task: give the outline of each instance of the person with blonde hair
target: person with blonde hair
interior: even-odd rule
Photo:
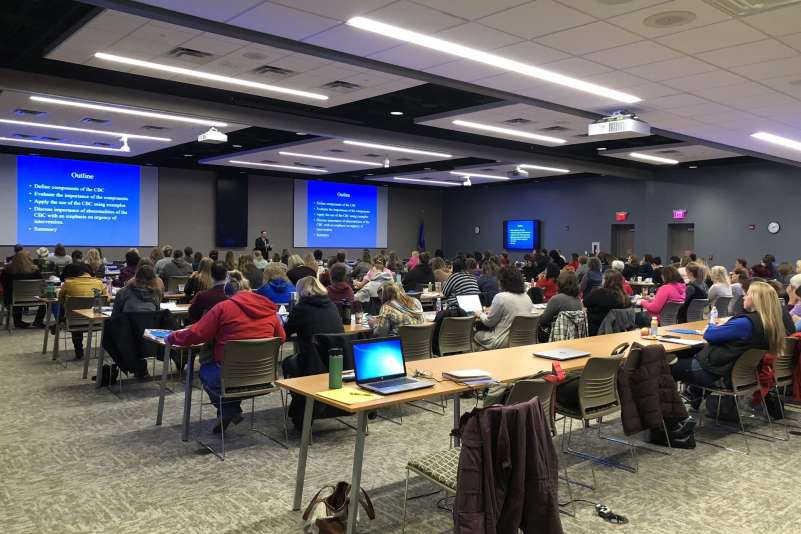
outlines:
[[[378,315],[369,321],[374,336],[379,337],[398,335],[398,328],[403,325],[418,325],[424,323],[423,309],[420,301],[406,295],[401,285],[393,282],[386,282],[382,285],[381,298],[381,307]]]
[[[0,284],[2,284],[4,304],[7,307],[11,305],[13,292],[14,281],[19,280],[37,280],[42,278],[41,273],[32,260],[28,252],[23,249],[13,256],[11,262],[0,274]],[[22,316],[23,308],[17,307],[13,309],[12,314],[15,328],[26,328],[31,325],[23,321]],[[44,328],[45,306],[39,306],[33,326],[39,328]]]
[[[792,324],[786,324],[776,292],[769,284],[761,281],[753,281],[749,286],[744,298],[745,313],[735,316],[722,325],[710,325],[704,333],[704,338],[708,344],[697,354],[690,358],[679,358],[671,370],[675,379],[689,385],[688,390],[693,407],[697,409],[702,400],[700,389],[691,386],[710,386],[722,378],[728,380],[732,369],[738,358],[749,349],[759,349],[777,355],[781,349],[783,338],[793,332]]]
[[[711,307],[715,306],[715,303],[720,297],[729,298],[733,297],[730,278],[726,269],[724,266],[716,265],[710,269],[709,274],[712,284],[708,291],[709,306]]]
[[[210,289],[214,286],[215,282],[212,276],[212,267],[215,263],[211,258],[205,257],[199,262],[198,270],[191,275],[184,288],[184,293],[188,299],[192,299],[196,293]]]
[[[296,284],[301,279],[307,276],[317,277],[317,271],[316,264],[314,268],[307,266],[302,257],[296,253],[289,256],[287,262],[288,270],[286,271],[286,275],[292,284]]]
[[[99,252],[96,248],[91,248],[86,251],[85,263],[89,265],[92,271],[92,275],[96,277],[103,277],[105,274],[105,266],[103,263],[101,256]]]
[[[233,251],[230,250],[226,252],[223,263],[228,271],[232,271],[237,270],[237,265],[235,255]]]
[[[263,285],[255,292],[277,304],[288,304],[291,298],[291,294],[296,292],[296,288],[290,281],[281,264],[272,262],[268,265],[263,274]]]

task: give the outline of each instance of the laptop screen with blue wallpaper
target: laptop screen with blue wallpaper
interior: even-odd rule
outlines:
[[[356,382],[360,383],[402,376],[406,374],[400,338],[388,338],[386,339],[353,341],[352,345]]]

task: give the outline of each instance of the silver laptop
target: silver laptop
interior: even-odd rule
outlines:
[[[456,297],[459,309],[460,308],[469,314],[477,311],[479,312],[483,311],[479,295],[460,295]]]
[[[371,339],[353,341],[351,345],[353,354],[354,368],[357,386],[382,395],[391,394],[432,387],[435,382],[414,379],[406,376],[405,360],[403,356],[401,343],[399,337]]]
[[[533,352],[534,356],[555,360],[562,361],[589,356],[590,356],[590,352],[564,348],[553,349]]]

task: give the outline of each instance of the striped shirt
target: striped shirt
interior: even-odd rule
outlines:
[[[481,293],[475,276],[464,272],[458,272],[450,276],[443,285],[442,291],[444,296],[448,298],[447,303],[449,307],[459,305],[455,296],[464,295],[477,295]]]

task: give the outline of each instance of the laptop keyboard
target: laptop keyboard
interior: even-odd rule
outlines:
[[[419,381],[405,377],[387,381],[372,383],[371,386],[380,389],[390,388],[412,383],[416,383]]]

